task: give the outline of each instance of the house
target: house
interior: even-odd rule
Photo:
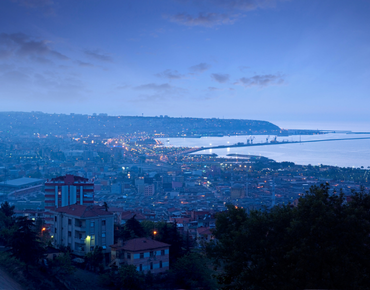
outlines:
[[[146,238],[136,238],[110,246],[111,248],[111,261],[118,266],[123,264],[136,266],[137,271],[141,271],[145,273],[149,272],[156,274],[164,272],[169,270],[169,249],[170,245],[165,243],[150,239]]]
[[[109,245],[113,244],[114,240],[114,216],[112,212],[106,211],[100,206],[76,204],[62,207],[50,211],[53,217],[53,222],[51,235],[52,235],[54,246],[69,246],[75,255],[82,256],[95,249],[93,248],[100,245],[109,260],[110,249]]]
[[[210,228],[208,227],[199,227],[201,228],[197,228],[197,240],[198,246],[202,246],[204,242],[205,243],[210,242],[214,237],[212,233]]]

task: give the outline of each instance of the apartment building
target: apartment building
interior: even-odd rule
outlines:
[[[45,184],[45,209],[46,211],[65,206],[74,204],[87,205],[94,203],[94,184],[88,179],[83,177],[71,175],[64,175],[66,176],[61,176],[48,180]]]
[[[146,238],[137,238],[116,244],[111,246],[111,261],[118,266],[123,264],[132,265],[136,266],[137,271],[141,271],[145,273],[149,272],[156,274],[164,272],[169,270],[169,249],[170,245],[165,243],[150,239]]]
[[[110,247],[114,242],[114,216],[112,212],[106,211],[101,206],[73,204],[68,206],[60,207],[50,212],[53,218],[53,226],[52,228],[53,242],[55,246],[69,246],[75,255],[83,256],[89,252],[94,250],[94,247],[99,246],[103,247],[103,252],[108,255],[110,254]]]

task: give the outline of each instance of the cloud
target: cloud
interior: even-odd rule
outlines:
[[[221,91],[222,89],[214,87],[208,87],[208,90],[213,91]]]
[[[182,79],[186,77],[186,75],[181,74],[176,70],[172,70],[168,69],[160,73],[156,74],[156,76],[160,77],[164,77],[170,79]]]
[[[61,53],[52,49],[49,45],[50,41],[46,40],[36,40],[27,35],[23,33],[12,33],[14,34],[0,33],[0,58],[9,58],[13,56],[29,57],[37,60],[38,57],[46,55],[60,60],[69,60],[69,58]],[[43,62],[47,61],[44,57]]]
[[[113,61],[113,58],[109,55],[106,53],[102,52],[99,50],[85,50],[84,53],[90,57],[94,58],[100,61],[110,62]]]
[[[179,0],[177,1],[184,2],[191,2],[194,4],[199,5],[199,3],[203,3],[207,5],[212,8],[216,6],[222,7],[227,9],[249,11],[254,10],[259,8],[262,9],[268,8],[276,6],[277,2],[282,1],[290,1],[288,0],[195,0],[191,1],[187,0]]]
[[[27,83],[31,80],[30,77],[22,72],[14,70],[7,72],[0,76],[0,85],[2,82],[4,86],[6,84],[10,85],[14,85],[18,86],[18,85]]]
[[[187,90],[182,88],[173,86],[167,83],[160,84],[150,83],[134,87],[133,89],[137,91],[141,91],[146,92],[135,97],[135,99],[131,100],[133,102],[141,102],[145,103],[150,102],[162,100],[178,99],[184,96],[187,92]]]
[[[239,66],[239,70],[242,72],[244,72],[250,68],[251,67],[245,66]]]
[[[216,74],[212,74],[211,77],[216,81],[220,83],[226,83],[229,79],[230,76],[227,74],[220,74],[214,73]]]
[[[267,74],[265,75],[256,75],[252,77],[247,78],[247,77],[240,78],[235,84],[240,84],[246,87],[258,86],[263,87],[269,86],[272,85],[279,85],[283,83],[284,81],[283,76],[280,74],[275,74],[277,75],[271,74]]]
[[[192,66],[189,68],[190,70],[196,73],[202,73],[207,70],[211,67],[211,65],[206,63],[200,63],[200,64]]]
[[[227,90],[232,91],[235,89],[231,88],[226,88],[228,89],[220,88],[212,87],[208,87],[208,90],[213,92],[218,91],[223,91]]]
[[[84,67],[94,67],[94,65],[90,63],[77,60],[76,62],[79,66]]]
[[[162,84],[148,83],[150,84],[146,84],[138,86],[133,89],[138,90],[146,90],[163,91],[167,91],[173,89],[174,87],[167,83]]]
[[[287,1],[291,0],[191,0],[176,0],[185,3],[192,3],[196,8],[200,4],[207,9],[223,9],[225,13],[215,13],[213,12],[201,13],[197,16],[193,16],[186,13],[181,13],[169,16],[163,16],[170,21],[181,25],[192,26],[214,27],[214,26],[234,24],[238,19],[244,16],[246,12],[258,9],[263,9],[275,7],[278,2]]]
[[[253,10],[260,8],[264,9],[265,8],[275,7],[278,0],[206,0],[206,2],[208,2],[212,5],[218,5],[231,9],[236,9],[248,11]]]
[[[165,17],[170,20],[170,21],[181,25],[190,26],[195,26],[212,27],[220,25],[229,24],[233,24],[237,19],[240,15],[233,15],[214,13],[199,13],[198,16],[194,16],[184,13],[180,13],[175,15]]]

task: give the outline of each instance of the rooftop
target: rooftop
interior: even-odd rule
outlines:
[[[111,248],[114,248],[118,250],[133,251],[131,252],[149,250],[153,249],[169,247],[171,245],[154,240],[145,238],[135,238],[137,239],[132,239],[124,242],[122,245],[118,244],[112,245]]]
[[[28,185],[32,185],[36,183],[43,183],[43,179],[29,178],[23,177],[25,178],[20,178],[12,180],[9,180],[5,182],[0,182],[0,186],[16,187]]]
[[[83,205],[73,204],[75,205],[71,205],[58,208],[52,211],[62,213],[82,218],[96,217],[101,216],[113,216],[113,213],[105,210],[103,207],[91,205]]]

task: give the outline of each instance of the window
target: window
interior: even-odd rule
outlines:
[[[161,250],[161,255],[164,256],[165,254],[165,250]]]
[[[91,241],[95,240],[95,235],[92,235],[91,237]]]
[[[68,219],[68,225],[71,225],[72,223],[71,219]]]
[[[55,222],[57,222],[57,216],[55,216]]]
[[[150,257],[154,257],[154,252],[152,251],[150,251]]]
[[[139,267],[140,271],[142,271],[142,264],[140,264]]]
[[[143,259],[144,257],[144,253],[140,253],[140,259]]]
[[[160,261],[159,266],[161,269],[163,266],[162,261]]]
[[[95,223],[93,222],[91,222],[90,227],[95,227]]]
[[[57,228],[55,228],[55,233],[57,233]]]
[[[91,246],[90,249],[90,251],[94,251],[94,246]]]
[[[106,233],[102,233],[102,236],[103,238],[106,237]]]
[[[127,259],[131,259],[131,253],[127,253]]]
[[[106,224],[106,220],[102,220],[102,226],[105,226]]]
[[[68,231],[68,237],[71,237],[71,231]]]
[[[150,265],[150,269],[153,270],[153,262],[151,262]]]
[[[106,245],[103,245],[102,248],[105,249],[106,249]]]

